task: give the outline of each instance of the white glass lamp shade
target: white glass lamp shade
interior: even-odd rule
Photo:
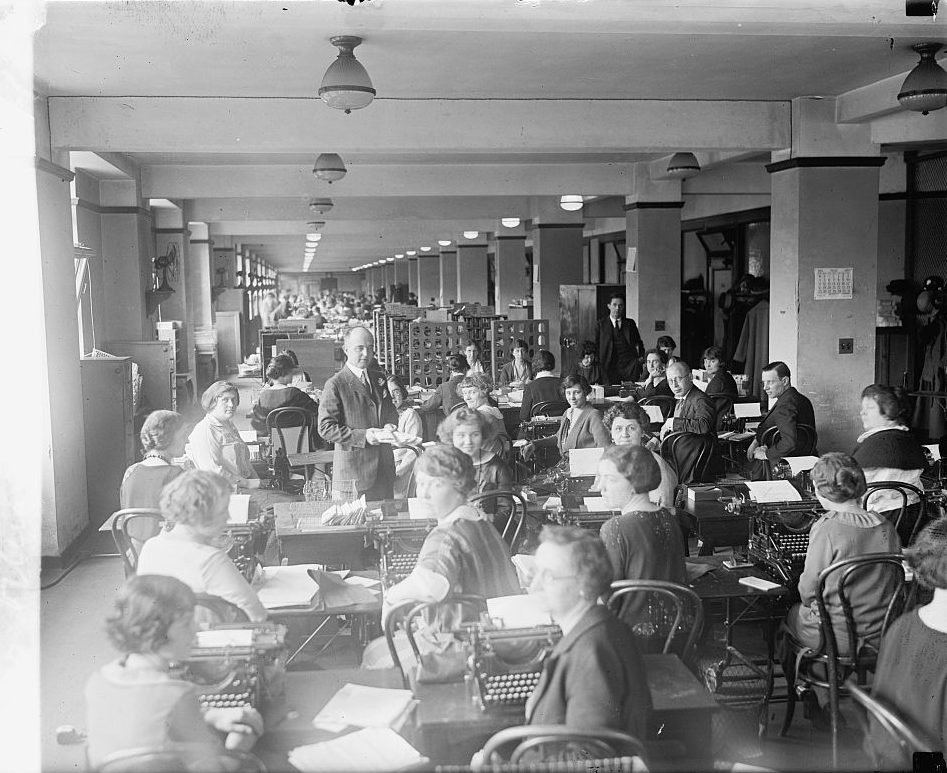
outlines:
[[[667,175],[672,178],[683,179],[693,176],[699,173],[701,169],[700,165],[695,155],[690,152],[678,152],[673,155],[668,163],[667,170]]]
[[[521,221],[520,218],[512,217],[501,218],[501,225],[507,228],[515,228],[519,226]]]
[[[339,48],[338,58],[327,69],[318,92],[319,96],[329,106],[349,113],[353,110],[364,108],[371,103],[376,93],[366,70],[354,56],[353,49],[363,41],[358,36],[338,36],[331,39],[332,44]]]
[[[915,45],[913,49],[919,53],[921,60],[909,74],[903,84],[897,98],[902,107],[909,110],[920,112],[925,115],[932,111],[944,108],[947,103],[947,73],[936,62],[934,57],[942,45],[933,43]]]
[[[475,239],[479,236],[479,232],[474,230],[463,231],[463,235],[465,238],[470,240]]]
[[[317,214],[323,215],[332,210],[334,206],[334,202],[328,198],[321,198],[310,201],[309,206],[310,211]]]
[[[317,158],[313,169],[313,173],[317,178],[331,183],[341,179],[346,175],[347,171],[344,163],[339,155],[335,153],[322,153]]]
[[[582,209],[584,202],[583,197],[578,194],[565,194],[560,197],[560,208],[566,211],[577,211]]]
[[[438,240],[438,245],[442,247],[447,247],[451,245],[451,240]]]

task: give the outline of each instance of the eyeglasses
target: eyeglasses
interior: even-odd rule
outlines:
[[[545,585],[558,580],[576,579],[578,575],[554,575],[549,569],[541,569],[534,574],[532,582],[537,583],[541,585]]]

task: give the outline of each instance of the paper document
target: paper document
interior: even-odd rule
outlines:
[[[310,564],[263,567],[263,583],[256,589],[258,597],[265,608],[270,609],[311,605],[313,598],[319,591],[319,587],[309,574],[309,570],[321,569],[321,565]]]
[[[410,519],[428,519],[433,517],[433,516],[429,507],[425,502],[415,497],[408,497],[408,511]]]
[[[517,448],[526,446],[528,442],[526,439],[518,439],[514,441],[512,445]]]
[[[425,758],[410,744],[390,728],[366,728],[328,741],[295,748],[289,752],[288,761],[303,773],[316,773],[341,771],[345,773],[352,771],[369,773],[398,770],[424,762]]]
[[[695,378],[693,382],[693,385],[698,388],[705,393],[709,383]]]
[[[552,624],[552,620],[548,611],[542,607],[537,600],[538,596],[531,594],[519,594],[515,595],[492,598],[487,600],[489,618],[499,627],[508,628],[539,626]]]
[[[248,647],[253,645],[253,629],[214,629],[205,631],[198,631],[196,634],[197,646],[201,648],[236,647]]]
[[[663,414],[659,406],[655,405],[642,405],[641,407],[647,414],[651,423],[662,423],[664,420]]]
[[[776,480],[772,481],[749,481],[745,484],[750,492],[752,500],[761,503],[769,503],[787,501],[801,501],[802,497],[796,488],[788,480]]]
[[[818,460],[817,456],[799,456],[795,457],[785,457],[782,459],[789,464],[793,476],[797,475],[801,472],[811,470]]]
[[[246,524],[248,519],[250,499],[250,495],[238,494],[231,494],[228,507],[228,523],[235,524]]]
[[[352,725],[363,727],[389,728],[399,721],[405,713],[414,704],[411,690],[372,687],[348,683],[337,692],[313,720],[313,724],[317,727],[325,723],[339,725]]]
[[[514,554],[511,559],[516,570],[520,586],[524,589],[528,588],[535,573],[535,555],[531,554]]]
[[[508,394],[509,399],[510,403],[522,403],[524,391],[521,389],[517,390],[511,390]]]
[[[250,430],[239,430],[239,434],[242,440],[246,443],[259,443],[258,434],[254,428]]]
[[[940,451],[939,444],[931,444],[923,446],[930,452],[932,457],[935,461],[942,459]]]
[[[584,497],[583,500],[584,506],[591,512],[601,512],[611,510],[605,505],[603,497]]]
[[[604,452],[604,448],[586,448],[580,449],[576,448],[569,451],[569,473],[570,477],[590,476],[596,474],[598,464]]]
[[[734,403],[733,408],[734,414],[736,418],[752,418],[761,416],[761,407],[760,403],[756,402],[754,403]]]

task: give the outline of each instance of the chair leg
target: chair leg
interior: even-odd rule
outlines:
[[[787,652],[782,662],[783,673],[786,681],[787,689],[787,697],[786,714],[780,732],[780,736],[786,736],[793,719],[796,700],[795,682],[796,680],[795,663],[795,659],[792,652]]]
[[[830,658],[827,665],[829,688],[829,703],[832,749],[832,760],[833,770],[838,770],[838,736],[839,714],[839,689],[837,668],[834,659]]]

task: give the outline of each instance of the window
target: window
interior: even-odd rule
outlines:
[[[76,244],[74,250],[76,299],[79,335],[79,351],[80,357],[91,353],[95,347],[91,287],[91,264],[94,252],[81,244]]]

